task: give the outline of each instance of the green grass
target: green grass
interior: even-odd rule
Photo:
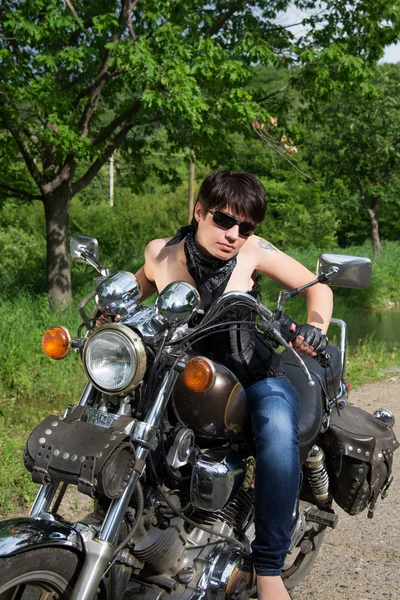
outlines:
[[[80,319],[75,306],[62,313],[54,313],[50,308],[46,296],[23,295],[17,300],[5,300],[0,303],[0,312],[1,334],[0,359],[2,367],[0,378],[0,514],[4,515],[21,507],[29,505],[37,491],[37,486],[32,483],[30,477],[23,464],[23,450],[30,431],[48,414],[60,414],[71,401],[77,402],[86,378],[79,357],[73,353],[61,361],[50,360],[41,350],[41,339],[45,329],[54,324],[63,324],[70,328],[71,332],[74,336]]]
[[[40,410],[33,410],[32,407],[27,408],[18,404],[14,398],[1,400],[0,407],[0,454],[2,458],[0,465],[0,514],[6,514],[19,508],[30,505],[39,487],[33,483],[23,464],[23,450],[28,436],[32,427],[45,417],[48,411],[44,409]]]
[[[367,337],[355,347],[349,349],[347,356],[347,372],[346,377],[349,381],[352,388],[369,383],[372,383],[389,377],[391,373],[395,374],[400,367],[400,346],[394,346],[390,352],[384,343],[378,343],[372,339]]]
[[[0,300],[0,318],[1,328],[0,363],[2,367],[0,378],[0,398],[14,398],[23,405],[27,402],[35,406],[42,407],[66,398],[72,393],[77,393],[83,379],[76,373],[83,372],[79,358],[73,352],[63,361],[55,361],[48,358],[41,349],[41,339],[46,329],[55,324],[64,324],[74,336],[80,321],[76,304],[65,311],[53,312],[45,295],[32,296],[27,294],[21,296],[16,300]]]

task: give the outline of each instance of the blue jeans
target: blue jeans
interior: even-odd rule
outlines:
[[[255,485],[256,493],[255,516],[255,539],[252,545],[252,558],[257,575],[280,575],[290,543],[291,524],[300,480],[300,467],[298,433],[298,427],[300,416],[300,401],[296,390],[286,377],[260,379],[246,389],[250,410],[250,415],[253,435],[256,446],[256,474]]]

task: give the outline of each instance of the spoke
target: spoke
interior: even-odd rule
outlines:
[[[59,594],[53,590],[54,591],[47,591],[43,589],[41,591],[41,595],[39,599],[40,600],[56,600],[59,598]]]
[[[11,599],[12,600],[21,600],[23,596],[26,587],[25,585],[21,585],[17,587]]]

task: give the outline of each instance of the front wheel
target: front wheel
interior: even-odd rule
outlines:
[[[79,572],[78,557],[74,552],[61,548],[51,547],[29,550],[20,554],[0,559],[0,600],[68,600]]]

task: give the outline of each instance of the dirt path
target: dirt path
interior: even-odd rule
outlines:
[[[307,579],[295,589],[292,595],[294,600],[400,600],[400,449],[395,453],[394,464],[395,478],[387,498],[378,502],[374,518],[370,520],[365,512],[353,517],[338,509],[340,515],[337,529],[328,531],[316,563]],[[358,388],[350,393],[350,401],[372,413],[378,408],[388,408],[395,416],[397,437],[400,438],[400,377],[396,376],[388,380]]]

